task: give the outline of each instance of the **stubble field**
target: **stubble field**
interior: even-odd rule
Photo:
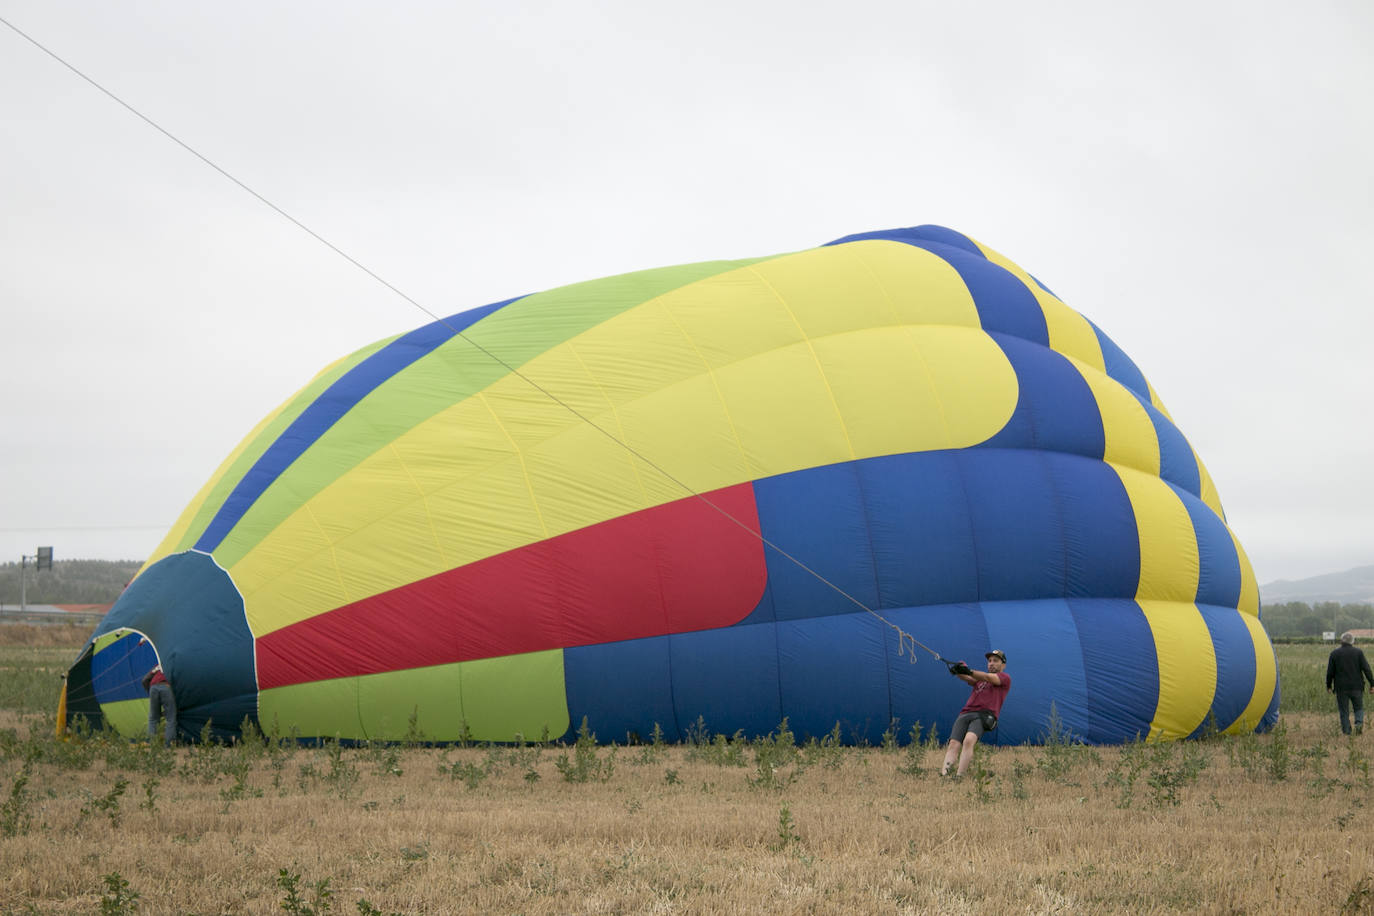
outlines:
[[[974,770],[960,782],[937,777],[942,752],[933,743],[845,749],[825,739],[794,746],[784,733],[752,744],[717,737],[687,746],[305,747],[269,740],[165,750],[97,735],[54,740],[52,719],[58,680],[85,633],[69,646],[11,625],[0,629],[0,913],[971,913],[991,908],[1010,913],[1173,913],[1374,912],[1374,855],[1368,841],[1371,735],[1343,739],[1321,688],[1324,647],[1279,647],[1286,713],[1271,735],[1092,749],[1056,740],[1039,747],[980,749]]]

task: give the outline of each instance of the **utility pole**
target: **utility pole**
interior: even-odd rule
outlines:
[[[27,611],[26,593],[26,573],[29,560],[33,560],[36,572],[45,569],[52,569],[53,549],[50,545],[46,547],[37,547],[35,555],[21,555],[21,614]]]

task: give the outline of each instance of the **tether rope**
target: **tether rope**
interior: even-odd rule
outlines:
[[[659,473],[663,477],[772,549],[794,565],[894,631],[898,641],[898,657],[906,656],[911,664],[915,664],[917,646],[948,666],[950,661],[853,595],[785,550],[644,455],[627,442],[623,441],[493,352],[455,328],[435,313],[169,131],[0,15],[0,22],[165,137],[396,295],[451,331],[455,337],[469,344],[553,402]]]

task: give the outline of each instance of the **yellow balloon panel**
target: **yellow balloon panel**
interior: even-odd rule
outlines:
[[[1187,737],[1205,721],[1216,690],[1217,662],[1210,633],[1202,616],[1195,605],[1172,601],[1142,600],[1137,602],[1146,616],[1155,641],[1159,668],[1159,697],[1149,736],[1152,740],[1172,740]]]

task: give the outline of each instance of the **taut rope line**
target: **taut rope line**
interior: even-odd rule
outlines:
[[[673,475],[629,444],[599,425],[497,355],[460,331],[432,311],[169,131],[0,15],[0,22],[87,83],[203,163],[396,295],[451,331],[458,338],[469,344],[543,395],[659,473],[662,477],[697,499],[862,610],[893,630],[897,636],[899,657],[906,656],[912,665],[917,661],[916,648],[920,647],[942,663],[950,664],[940,654],[839,586],[801,561]]]

